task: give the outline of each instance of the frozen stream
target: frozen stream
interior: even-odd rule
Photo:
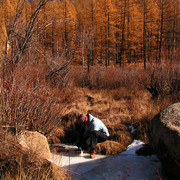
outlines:
[[[96,159],[90,159],[88,154],[84,153],[84,156],[76,155],[75,152],[76,146],[71,146],[65,145],[65,149],[69,149],[69,152],[62,154],[51,154],[51,158],[50,161],[54,163],[63,167],[67,168],[69,173],[71,174],[73,180],[103,180],[101,179],[111,180],[158,180],[157,172],[162,176],[161,164],[155,155],[149,156],[137,156],[135,152],[138,148],[142,147],[143,142],[138,140],[134,140],[128,147],[126,151],[114,156],[96,155]]]

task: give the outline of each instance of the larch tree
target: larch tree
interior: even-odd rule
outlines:
[[[82,62],[83,66],[85,63],[87,66],[88,71],[90,71],[90,66],[94,65],[95,55],[96,57],[95,46],[95,40],[96,18],[96,14],[95,9],[96,5],[96,1],[92,0],[90,0],[84,1],[80,0],[76,2],[75,3],[75,4],[77,11],[78,20],[80,33],[78,33],[79,42],[81,45]],[[85,62],[86,59],[86,64]]]
[[[112,0],[102,0],[97,3],[96,12],[96,31],[95,36],[96,42],[95,40],[96,46],[96,58],[98,63],[103,64],[107,67],[110,63],[110,60],[113,60],[114,53],[113,49],[114,39],[113,37],[114,33],[114,19],[115,9],[111,1]]]
[[[90,66],[94,64],[95,54],[95,50],[94,46],[95,46],[94,42],[95,26],[95,1],[93,0],[89,0],[88,9],[90,21],[89,22],[89,31],[90,29],[89,34],[90,32],[89,37],[89,42],[87,46],[87,63],[88,71],[90,70]]]
[[[121,38],[121,42],[119,52],[119,56],[118,54],[119,59],[118,59],[120,67],[122,66],[123,55],[124,51],[125,37],[126,20],[127,16],[126,18],[127,12],[127,8],[126,10],[127,6],[127,0],[123,0],[123,7],[122,22],[122,29]]]
[[[166,8],[164,10],[164,44],[166,51],[166,58],[171,59],[169,60],[175,59],[177,58],[173,58],[177,56],[177,54],[175,52],[175,48],[178,44],[178,25],[178,1],[174,0],[167,0],[166,5],[165,4]],[[173,50],[174,48],[174,52]]]
[[[36,51],[43,56],[47,55],[55,59],[63,54],[67,57],[72,56],[74,63],[80,63],[84,66],[86,64],[89,71],[91,66],[97,63],[107,66],[113,63],[123,66],[124,64],[138,61],[143,62],[145,69],[148,62],[152,63],[154,60],[159,61],[164,57],[168,57],[168,59],[177,59],[178,46],[179,40],[179,17],[178,12],[180,3],[176,0],[101,0],[97,1],[93,0],[62,0],[64,1],[56,0],[50,1],[47,5],[42,7],[36,11],[36,9],[40,3],[49,1],[47,0],[43,0],[31,1],[25,0],[1,0],[0,5],[2,11],[0,20],[1,24],[0,32],[1,44],[3,51],[7,52],[8,43],[13,44],[10,49],[15,53],[23,54],[29,47],[36,49]],[[13,56],[13,61],[19,62],[19,57]],[[14,32],[10,30],[15,28]]]
[[[76,1],[75,1],[74,5],[76,9],[77,13],[77,20],[76,37],[77,47],[75,56],[75,60],[74,61],[83,65],[81,66],[84,67],[84,65],[87,65],[87,48],[89,43],[88,41],[90,32],[91,32],[89,25],[90,20],[89,5],[88,1],[80,0]],[[79,63],[79,59],[81,60]]]
[[[139,3],[140,12],[142,13],[142,17],[143,27],[142,25],[143,33],[143,38],[142,42],[143,46],[142,51],[144,64],[144,68],[146,68],[147,59],[149,62],[150,60],[150,55],[153,55],[149,53],[151,53],[154,39],[153,37],[154,29],[157,29],[157,25],[154,24],[156,23],[158,18],[157,13],[158,12],[157,5],[154,1],[155,0],[140,0]],[[156,11],[156,12],[154,11],[155,9]]]
[[[74,51],[75,51],[76,37],[76,13],[75,8],[70,1],[67,0],[62,2],[60,1],[53,1],[48,4],[46,8],[45,13],[43,18],[43,20],[48,25],[44,26],[44,34],[42,34],[42,40],[44,37],[44,43],[43,45],[46,50],[45,53],[50,53],[53,58],[55,58],[64,55],[67,57]]]

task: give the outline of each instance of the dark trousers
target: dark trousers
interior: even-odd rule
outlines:
[[[104,134],[103,132],[99,131],[95,131],[91,132],[88,136],[87,138],[87,136],[83,138],[81,138],[81,140],[79,142],[79,146],[83,147],[81,148],[83,149],[87,149],[87,147],[91,147],[91,149],[95,149],[97,144],[98,143],[103,142],[107,140],[108,140],[109,137]]]

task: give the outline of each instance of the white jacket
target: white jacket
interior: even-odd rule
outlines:
[[[108,137],[109,135],[109,133],[107,128],[102,121],[95,117],[90,114],[87,114],[88,117],[89,115],[89,121],[92,125],[93,130],[96,131],[101,131],[107,135]]]

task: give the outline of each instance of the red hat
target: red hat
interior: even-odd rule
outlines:
[[[80,120],[84,123],[85,123],[89,120],[88,119],[87,115],[83,114],[80,114],[79,116],[79,120]]]

